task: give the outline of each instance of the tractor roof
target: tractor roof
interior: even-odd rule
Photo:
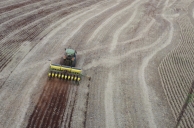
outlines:
[[[75,54],[75,50],[71,49],[66,49],[66,54],[69,55],[74,55]]]

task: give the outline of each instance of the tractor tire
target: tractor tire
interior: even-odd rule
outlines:
[[[73,62],[72,63],[72,67],[75,67],[76,65],[76,55],[74,55],[75,58]]]
[[[64,65],[64,60],[62,56],[60,60],[60,65]]]
[[[75,67],[76,63],[76,58],[72,63],[72,67]]]

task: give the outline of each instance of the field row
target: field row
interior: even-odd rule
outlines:
[[[185,101],[192,83],[193,78],[194,74],[194,67],[193,69],[194,61],[194,53],[193,48],[194,50],[194,44],[193,42],[194,38],[194,34],[193,30],[194,28],[190,22],[189,18],[187,17],[183,17],[177,20],[179,24],[181,31],[181,40],[177,48],[172,51],[162,62],[159,68],[159,70],[163,86],[164,89],[169,103],[176,119],[178,118],[180,112]],[[191,102],[187,109],[181,124],[183,128],[184,127],[190,127],[194,126],[193,118],[194,114],[194,110],[192,106],[193,104],[194,106],[193,102]]]

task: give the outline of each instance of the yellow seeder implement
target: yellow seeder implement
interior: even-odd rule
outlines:
[[[82,70],[78,68],[68,66],[56,64],[50,64],[50,69],[48,75],[49,78],[57,78],[66,80],[70,81],[74,81],[78,83],[80,82],[82,76],[88,77],[89,80],[92,78],[82,74]]]

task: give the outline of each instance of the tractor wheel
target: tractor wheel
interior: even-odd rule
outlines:
[[[76,65],[76,55],[75,58],[73,62],[72,63],[72,67],[75,67]]]
[[[72,67],[75,67],[76,63],[76,61],[75,59],[72,63]]]
[[[62,56],[60,60],[60,65],[64,65],[64,60]]]

